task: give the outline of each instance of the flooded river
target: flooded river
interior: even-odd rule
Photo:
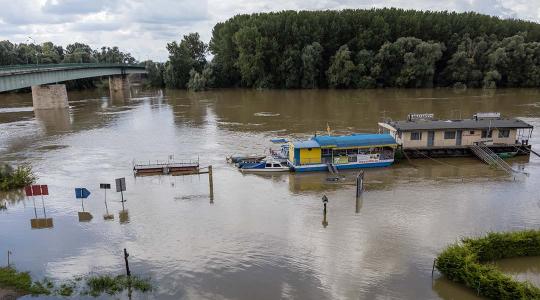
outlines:
[[[365,193],[359,201],[355,200],[354,172],[342,172],[343,181],[327,182],[325,173],[262,175],[244,175],[225,162],[225,156],[234,153],[261,153],[273,145],[269,140],[276,137],[301,138],[326,130],[327,122],[335,133],[374,132],[381,118],[404,119],[409,112],[431,112],[440,118],[466,118],[479,111],[499,111],[508,117],[521,117],[536,127],[540,126],[540,90],[459,91],[445,90],[292,91],[227,90],[193,94],[182,91],[132,89],[129,99],[110,99],[108,89],[69,93],[69,110],[32,112],[31,94],[0,94],[0,162],[15,164],[29,163],[38,174],[40,184],[48,184],[50,195],[44,198],[47,217],[53,218],[54,226],[49,229],[31,229],[30,219],[43,215],[41,198],[36,198],[36,206],[20,192],[3,195],[8,201],[7,211],[0,211],[0,264],[5,264],[4,253],[10,250],[17,269],[31,271],[35,277],[65,280],[88,274],[119,274],[124,272],[123,247],[128,249],[132,273],[151,277],[156,287],[150,294],[133,294],[135,299],[477,299],[474,292],[446,280],[437,273],[431,278],[433,259],[446,246],[462,237],[479,235],[490,231],[538,228],[540,221],[540,157],[511,159],[511,164],[528,172],[529,176],[513,177],[470,158],[406,161],[387,168],[366,170]],[[202,166],[213,165],[214,199],[209,198],[208,176],[178,176],[132,177],[132,161],[166,160],[170,154],[176,159],[199,159]],[[539,260],[500,261],[501,268],[520,279],[538,280]],[[93,193],[84,203],[84,209],[93,215],[91,222],[79,222],[77,213],[83,209],[74,194],[74,187],[86,187]],[[119,193],[114,192],[114,178],[126,177],[126,214],[118,215],[122,210]],[[114,214],[114,220],[104,220],[105,207],[99,183],[113,183],[113,188],[107,195],[109,212]],[[323,226],[321,198],[324,194],[329,198],[327,224]],[[540,149],[540,129],[533,133],[533,149]]]

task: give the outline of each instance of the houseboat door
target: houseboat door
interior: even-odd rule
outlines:
[[[462,130],[457,130],[456,135],[456,144],[457,146],[461,146],[462,144]]]
[[[434,144],[434,138],[435,132],[433,131],[428,131],[428,135],[427,144],[428,147],[432,147]]]

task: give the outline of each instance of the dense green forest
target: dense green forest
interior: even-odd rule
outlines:
[[[93,49],[88,45],[81,43],[75,43],[67,45],[64,49],[61,45],[56,45],[51,42],[46,42],[42,44],[12,43],[8,40],[0,41],[0,66],[5,65],[45,64],[72,63],[126,63],[131,64],[137,62],[130,54],[120,51],[118,47],[103,47],[98,50]],[[80,79],[68,82],[67,83],[68,88],[79,88],[94,87],[94,79]]]
[[[540,87],[540,24],[514,19],[505,20],[471,12],[465,13],[418,11],[386,8],[384,9],[328,11],[287,11],[236,16],[214,27],[212,37],[208,45],[201,41],[198,34],[194,33],[185,36],[179,43],[168,43],[169,59],[165,64],[148,62],[149,78],[153,84],[176,88],[188,88],[199,90],[214,87],[296,88],[351,88],[452,86],[461,87]],[[212,56],[210,62],[205,58]]]

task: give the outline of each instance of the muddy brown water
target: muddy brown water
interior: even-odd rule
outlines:
[[[30,94],[0,94],[0,162],[15,164],[30,163],[39,176],[39,183],[49,185],[50,194],[44,200],[47,217],[53,219],[53,228],[32,229],[30,220],[43,215],[40,197],[36,199],[36,212],[32,201],[19,192],[4,194],[9,209],[0,212],[0,253],[13,252],[12,258],[18,269],[31,271],[36,278],[48,277],[59,281],[89,274],[118,274],[124,272],[123,248],[129,249],[131,273],[151,277],[157,288],[149,294],[133,294],[134,299],[476,299],[474,292],[448,281],[437,273],[431,278],[433,258],[447,245],[465,236],[475,236],[491,231],[539,228],[540,222],[540,161],[538,157],[520,157],[509,161],[516,168],[522,168],[531,175],[514,178],[470,158],[414,161],[415,167],[403,161],[388,168],[366,170],[365,193],[359,201],[355,200],[354,172],[341,172],[342,181],[328,182],[324,173],[257,175],[244,175],[225,162],[225,156],[234,153],[262,153],[273,146],[269,140],[276,137],[301,138],[326,130],[327,122],[336,133],[375,132],[380,118],[404,119],[409,112],[431,112],[441,118],[469,117],[477,111],[498,111],[509,117],[520,117],[536,126],[540,126],[540,90],[454,91],[445,89],[342,91],[323,90],[293,91],[220,90],[196,94],[173,90],[144,90],[132,87],[129,98],[110,98],[107,89],[69,93],[70,109],[32,112]],[[207,175],[178,177],[164,176],[133,178],[132,161],[166,160],[170,154],[176,159],[191,158],[214,167],[214,199],[210,202]],[[500,267],[513,276],[538,283],[538,259],[534,263],[514,260],[500,262]],[[113,183],[116,177],[127,177],[126,207],[123,213],[119,194],[112,190],[107,195],[109,212],[115,218],[104,220],[105,207],[99,183]],[[93,193],[84,203],[85,210],[94,217],[89,221],[79,222],[78,215],[82,208],[74,193],[74,187],[86,187]],[[329,197],[327,227],[322,226],[322,195]],[[540,135],[536,129],[532,138],[533,150],[540,148]]]

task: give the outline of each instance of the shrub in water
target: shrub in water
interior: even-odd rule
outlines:
[[[519,282],[504,274],[495,267],[484,263],[500,259],[524,256],[540,256],[540,231],[534,230],[506,233],[491,233],[484,237],[463,239],[461,243],[449,246],[437,257],[436,268],[450,280],[464,284],[476,290],[479,295],[494,299],[540,299],[540,289],[527,282]]]

